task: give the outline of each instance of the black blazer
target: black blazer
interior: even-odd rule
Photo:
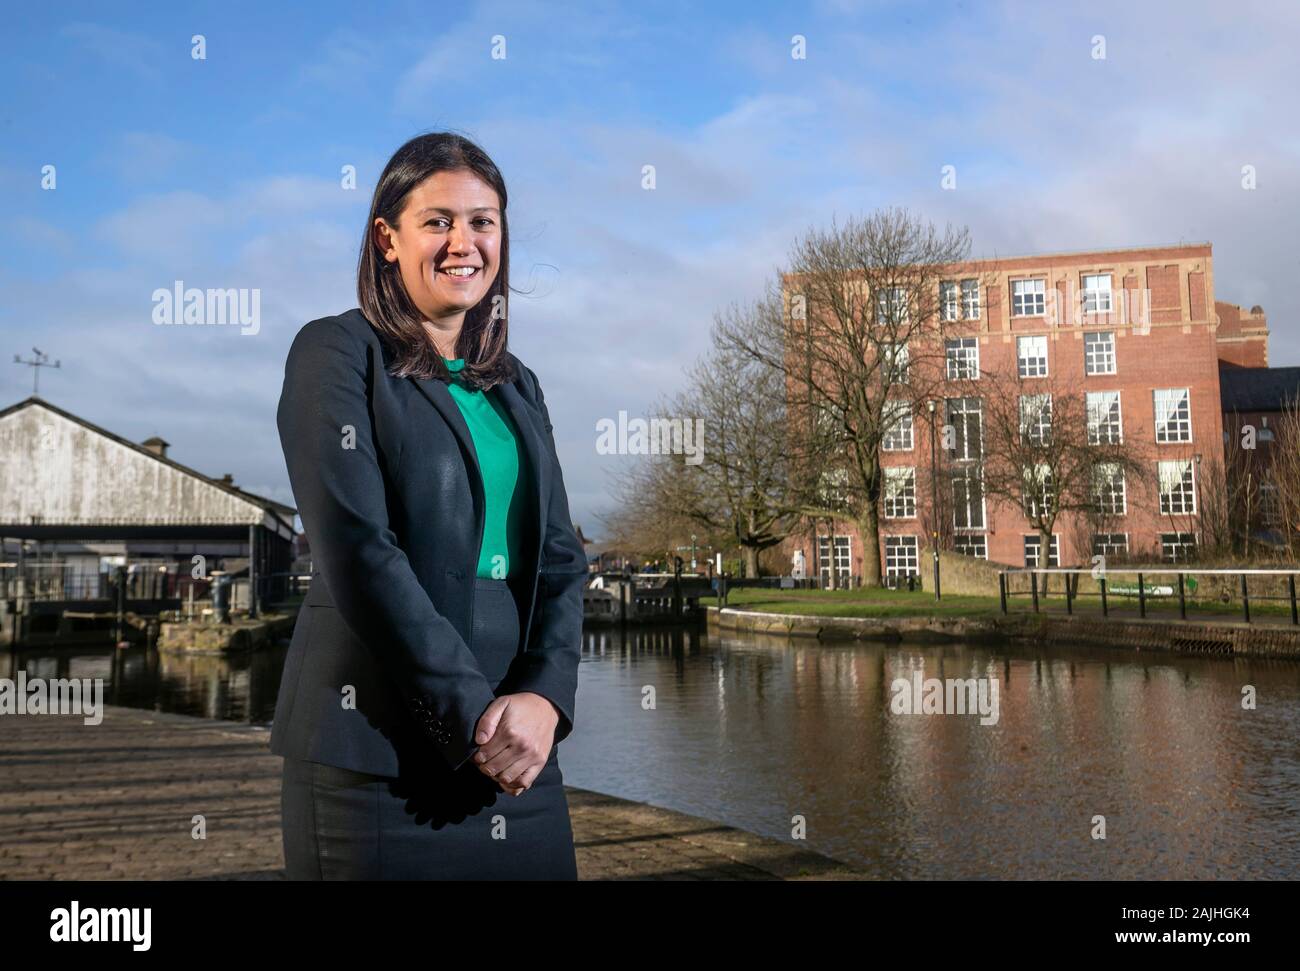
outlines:
[[[288,353],[277,422],[289,476],[316,569],[295,627],[281,682],[271,734],[273,753],[369,773],[396,776],[408,760],[424,761],[437,749],[450,771],[460,768],[479,748],[472,740],[477,720],[496,695],[469,650],[473,594],[484,519],[484,493],[471,434],[443,380],[390,377],[385,371],[392,354],[360,311],[355,310],[309,322],[299,330]],[[498,387],[527,453],[535,512],[517,585],[524,648],[495,693],[531,691],[548,698],[561,712],[554,739],[557,745],[573,728],[587,560],[572,523],[546,404],[534,373],[510,354],[515,379]],[[355,707],[344,707],[345,685],[355,689]]]

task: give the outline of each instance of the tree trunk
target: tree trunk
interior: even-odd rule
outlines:
[[[756,578],[759,576],[758,563],[758,551],[756,547],[750,546],[742,547],[744,559],[744,567],[746,578]]]
[[[857,523],[862,545],[862,556],[863,570],[862,583],[864,587],[879,587],[881,582],[881,562],[878,512],[873,505]]]
[[[1040,538],[1040,552],[1038,564],[1040,568],[1050,568],[1051,533],[1040,528],[1039,534]],[[1040,589],[1041,595],[1046,598],[1048,591],[1049,574],[1041,575]]]

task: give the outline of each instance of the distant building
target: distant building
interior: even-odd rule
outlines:
[[[958,459],[941,459],[938,506],[956,552],[1016,566],[1088,563],[1096,553],[1173,561],[1192,555],[1199,543],[1199,478],[1202,458],[1220,454],[1224,427],[1219,375],[1239,374],[1241,387],[1267,362],[1267,322],[1261,307],[1249,310],[1216,300],[1211,244],[1199,243],[1122,249],[1041,254],[979,261],[944,268],[935,298],[947,330],[943,400],[937,401],[936,436],[945,424],[961,430]],[[979,378],[981,370],[1016,374],[1024,396],[1034,394],[1035,381],[1049,377],[1082,396],[1108,441],[1143,441],[1153,451],[1152,490],[1121,482],[1112,492],[1113,531],[1085,537],[1061,522],[1046,554],[1022,509],[984,496],[982,480],[984,404]],[[880,555],[882,576],[921,574],[930,518],[930,419],[900,399],[898,427],[879,456],[886,475],[881,501]],[[790,537],[781,548],[784,564],[792,563],[799,551],[821,578],[862,576],[862,543],[853,522],[838,518],[804,534]]]
[[[1219,322],[1216,337],[1219,361],[1223,367],[1264,368],[1268,366],[1267,341],[1268,337],[1267,321],[1262,308],[1257,305],[1246,311],[1239,306],[1221,301],[1215,301],[1215,307]]]
[[[1294,504],[1282,501],[1274,465],[1280,449],[1287,448],[1293,456],[1300,443],[1287,438],[1287,430],[1281,420],[1285,412],[1300,406],[1300,367],[1237,367],[1225,363],[1220,372],[1221,393],[1223,402],[1225,446],[1233,472],[1238,495],[1259,503],[1258,519],[1253,515],[1248,516],[1249,527],[1271,531],[1300,528],[1300,523],[1287,528],[1284,522],[1288,511],[1294,513]],[[1258,481],[1245,480],[1249,475]]]
[[[99,584],[117,566],[127,566],[142,582],[132,584],[132,597],[175,599],[190,582],[199,555],[206,575],[219,568],[235,574],[249,569],[270,583],[259,584],[263,597],[274,601],[283,595],[292,554],[294,508],[238,488],[230,475],[213,478],[168,458],[169,443],[157,436],[137,444],[34,395],[0,411],[0,549],[10,572],[21,557],[30,581],[64,589],[67,599],[92,599],[105,595]]]

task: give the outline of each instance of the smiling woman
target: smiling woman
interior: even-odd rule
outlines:
[[[576,879],[576,858],[557,750],[573,726],[587,556],[572,526],[547,408],[535,375],[507,350],[508,237],[505,182],[485,152],[459,135],[423,134],[398,150],[379,178],[357,268],[360,308],[305,324],[290,349],[278,414],[281,443],[316,570],[291,640],[272,729],[272,751],[284,756],[282,823],[287,873],[301,879]]]
[[[466,358],[464,379],[488,387],[508,377],[501,357],[507,343],[507,310],[509,282],[509,236],[506,215],[507,194],[503,178],[491,160],[473,143],[456,135],[430,135],[411,140],[392,157],[375,192],[359,262],[358,298],[364,315],[397,347],[396,376],[449,378],[442,359]]]

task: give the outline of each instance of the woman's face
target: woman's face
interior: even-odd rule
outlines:
[[[463,323],[464,313],[484,297],[498,272],[501,240],[501,216],[498,193],[468,169],[435,173],[410,192],[395,229],[379,217],[374,229],[382,260],[396,262],[408,295],[427,320],[447,323],[458,327]]]

